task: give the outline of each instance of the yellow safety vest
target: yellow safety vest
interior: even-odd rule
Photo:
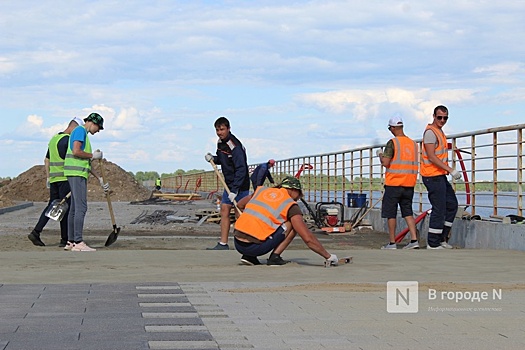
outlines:
[[[49,154],[49,179],[50,183],[61,182],[68,180],[64,174],[64,159],[60,157],[58,149],[58,144],[61,139],[65,137],[69,137],[68,134],[63,133],[61,134],[57,134],[51,138],[48,144]]]
[[[66,177],[71,177],[75,176],[82,177],[88,179],[91,167],[90,159],[79,158],[74,156],[72,151],[71,140],[68,144],[68,149],[66,155],[64,169],[64,173]],[[78,126],[86,132],[84,152],[92,153],[92,149],[87,132],[83,126]]]

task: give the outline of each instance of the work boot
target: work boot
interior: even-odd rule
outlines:
[[[34,230],[28,235],[29,240],[36,246],[45,246],[44,242],[40,239],[40,234]]]
[[[217,245],[211,248],[206,248],[206,250],[229,250],[229,246],[228,244],[224,244],[224,245],[218,242]]]
[[[281,256],[277,254],[271,253],[268,259],[267,260],[267,265],[272,266],[279,266],[284,265],[290,262],[289,260],[283,260]]]

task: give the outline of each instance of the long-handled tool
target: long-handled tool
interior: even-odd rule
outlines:
[[[407,227],[404,229],[395,236],[395,241],[396,243],[400,243],[404,238],[409,231],[409,228]],[[419,215],[415,218],[415,222],[416,226],[419,222],[421,222],[428,214],[429,216],[432,210],[430,209],[427,210]]]
[[[363,215],[356,219],[355,221],[352,225],[353,227],[357,227],[358,225],[365,216],[383,199],[383,195],[385,194],[382,194],[380,198],[369,208],[365,211]]]
[[[311,217],[314,221],[315,225],[319,228],[320,228],[324,227],[320,219],[314,212],[306,201],[302,196],[300,199],[304,205],[307,209]],[[304,169],[313,169],[313,166],[310,164],[302,164],[300,168],[296,174],[294,176],[299,180],[300,176]]]
[[[319,228],[322,228],[323,226],[322,222],[321,221],[311,208],[304,198],[301,197],[300,199],[301,201],[307,209],[311,217],[314,221],[315,225]]]
[[[210,162],[217,176],[221,182],[228,195],[231,193],[226,183],[213,160],[212,158],[210,161]],[[233,204],[235,208],[239,215],[242,214],[241,210],[237,207],[237,203],[235,199],[233,200]]]
[[[51,219],[57,221],[61,221],[65,215],[69,207],[67,200],[71,195],[70,191],[64,198],[60,200],[58,199],[53,200],[51,204],[49,206],[44,215]]]
[[[110,214],[111,219],[113,228],[113,230],[109,235],[105,243],[105,246],[108,247],[116,241],[120,232],[120,227],[117,227],[115,219],[111,201],[109,192],[108,191],[105,195],[108,203],[108,207]],[[100,170],[101,172],[102,178],[105,178],[105,176],[103,164],[102,159],[99,159]]]

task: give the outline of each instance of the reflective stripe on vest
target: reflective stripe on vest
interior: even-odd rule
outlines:
[[[425,130],[431,130],[435,134],[438,141],[438,144],[435,149],[435,154],[443,163],[448,164],[448,155],[447,140],[445,135],[440,129],[436,127],[431,124],[428,124]],[[421,167],[420,171],[422,176],[429,177],[442,175],[446,175],[447,171],[438,167],[429,161],[425,146],[423,144],[422,150],[422,154]]]
[[[64,174],[64,159],[60,157],[58,149],[58,144],[61,139],[65,137],[69,137],[69,135],[63,133],[61,134],[57,134],[51,138],[48,144],[49,156],[49,179],[50,183],[68,181]]]
[[[296,203],[289,195],[286,189],[282,188],[269,188],[261,186],[257,188],[252,198],[246,206],[244,211],[237,220],[235,224],[235,229],[263,241],[267,239],[272,234],[287,220],[287,214],[290,207]]]
[[[417,159],[418,155],[418,148],[416,143],[405,135],[400,137],[396,137],[392,139],[394,147],[394,156],[391,160],[389,168],[386,169],[385,181],[385,185],[392,186],[397,186],[414,187],[417,181],[418,165]]]
[[[71,145],[71,139],[68,145],[68,149],[66,155],[64,169],[64,173],[66,177],[71,177],[75,176],[82,177],[88,179],[90,170],[91,168],[90,159],[86,159],[73,156]],[[83,126],[78,126],[83,128],[86,133],[85,142],[84,152],[88,153],[92,153],[91,145],[88,137],[87,132]]]

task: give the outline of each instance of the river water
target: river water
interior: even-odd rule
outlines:
[[[516,192],[498,192],[497,197],[497,216],[518,215],[517,209],[518,205],[518,197]],[[476,192],[475,201],[475,214],[485,217],[489,217],[494,214],[494,197],[492,192]],[[345,205],[349,205],[348,198],[343,198],[343,191],[331,191],[330,193],[317,191],[306,192],[305,197],[311,202],[329,202],[334,201],[339,202]],[[472,213],[472,206],[467,206],[467,196],[465,192],[457,192],[456,194],[460,207],[465,208],[468,212]],[[362,192],[367,196],[366,200],[373,205],[378,201],[381,195],[381,191],[373,191],[371,200],[369,197],[369,192]],[[413,209],[415,213],[420,213],[419,196],[416,192],[414,196],[414,202]],[[431,209],[430,203],[425,192],[422,197],[422,206],[423,210]],[[473,198],[471,198],[469,203],[473,204]],[[522,199],[521,207],[524,208]],[[380,203],[375,207],[380,208]],[[331,198],[328,198],[329,193]]]

